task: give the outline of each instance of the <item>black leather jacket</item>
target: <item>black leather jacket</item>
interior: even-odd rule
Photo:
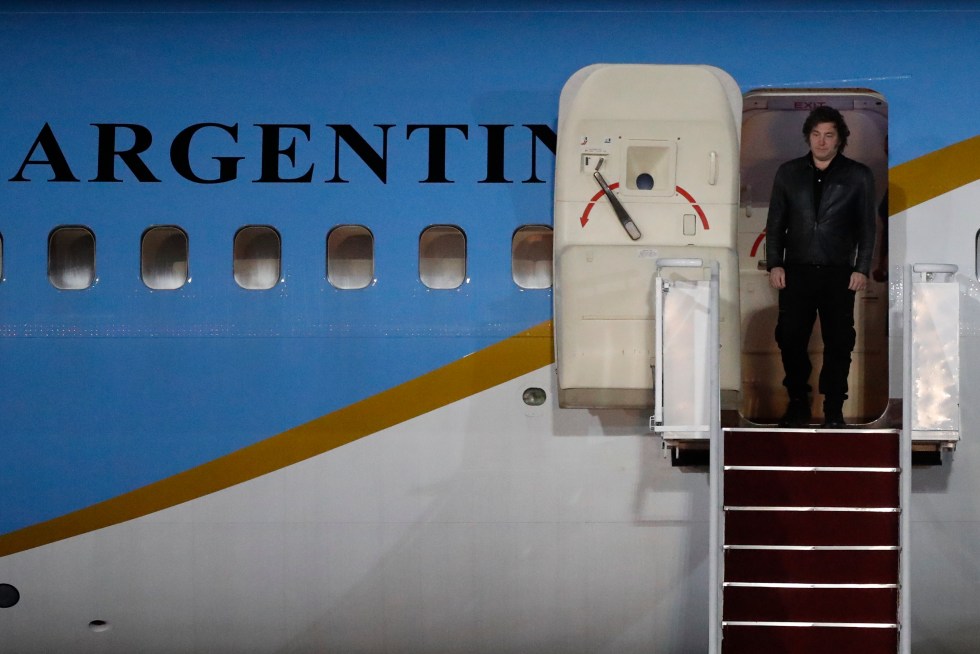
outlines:
[[[775,176],[767,221],[766,252],[768,269],[796,264],[822,265],[846,267],[869,276],[875,241],[875,207],[873,175],[867,166],[838,154],[827,169],[819,209],[814,209],[814,167],[811,155],[807,154],[780,165]]]

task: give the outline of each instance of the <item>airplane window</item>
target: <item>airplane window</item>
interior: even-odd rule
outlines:
[[[526,289],[544,289],[552,287],[553,232],[550,227],[538,225],[523,226],[514,232],[512,243],[512,276],[515,283],[520,287]]]
[[[247,226],[242,228],[235,234],[233,250],[233,270],[236,283],[244,289],[253,290],[264,290],[273,288],[279,282],[281,270],[281,240],[279,234],[273,228],[266,226]]]
[[[341,225],[331,230],[327,237],[327,253],[326,258],[327,278],[331,285],[339,289],[360,289],[369,286],[374,280],[374,243],[373,234],[365,227],[358,225]]]
[[[148,229],[143,235],[141,249],[141,277],[146,286],[155,290],[173,290],[182,287],[188,280],[188,235],[177,226],[161,226]]]
[[[67,290],[79,290],[91,287],[95,282],[95,238],[93,233],[85,227],[59,227],[50,233],[48,247],[48,277],[51,284],[58,289]]]
[[[456,289],[464,283],[466,272],[466,236],[458,227],[446,225],[436,225],[425,229],[420,236],[419,247],[419,273],[422,283],[433,289]]]

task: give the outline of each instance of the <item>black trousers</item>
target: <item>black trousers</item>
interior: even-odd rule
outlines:
[[[854,308],[855,292],[848,289],[851,269],[821,266],[786,266],[786,287],[779,292],[779,310],[776,331],[776,340],[780,350],[785,373],[784,384],[791,398],[804,397],[811,390],[808,381],[812,368],[807,349],[815,319],[819,316],[824,344],[824,357],[819,379],[819,391],[835,402],[846,399],[848,390],[847,379],[856,336],[854,328]]]

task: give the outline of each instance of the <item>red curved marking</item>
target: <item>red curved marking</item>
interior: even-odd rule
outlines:
[[[676,186],[676,191],[682,195],[686,199],[690,202],[700,218],[704,229],[710,229],[707,217],[692,195],[689,194],[686,190],[679,186]]]
[[[584,227],[587,223],[589,219],[588,217],[595,203],[604,196],[604,191],[600,190],[593,196],[584,211],[580,219],[581,226]],[[619,187],[619,183],[617,182],[609,185],[610,191]]]
[[[756,239],[751,249],[750,253],[750,257],[756,257],[757,253],[759,247],[766,237],[766,230],[763,230]]]

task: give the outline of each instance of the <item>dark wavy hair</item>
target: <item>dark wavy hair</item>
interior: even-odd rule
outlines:
[[[816,125],[823,123],[833,123],[837,131],[839,139],[839,146],[837,152],[842,153],[845,148],[850,132],[842,115],[838,110],[828,106],[820,106],[811,111],[803,125],[802,132],[805,140],[809,145],[809,135]]]

